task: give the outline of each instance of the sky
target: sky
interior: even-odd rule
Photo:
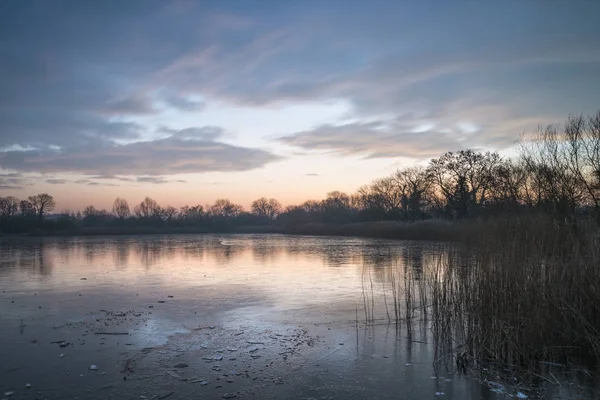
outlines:
[[[360,186],[404,166],[427,161],[445,152],[468,148],[509,153],[518,137],[543,125],[559,123],[572,114],[591,114],[600,109],[600,2],[591,0],[422,1],[398,0],[291,1],[281,0],[65,1],[23,0],[0,2],[0,196],[26,197],[43,191],[55,196],[58,211],[80,209],[89,204],[109,210],[115,197],[124,197],[133,206],[149,195],[163,205],[207,204],[224,197],[247,207],[256,197],[274,197],[285,205],[323,197],[331,190],[352,192]]]

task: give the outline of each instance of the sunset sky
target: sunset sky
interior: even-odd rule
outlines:
[[[113,1],[0,1],[0,196],[13,195],[22,198],[41,192],[51,193],[57,201],[57,211],[79,209],[89,204],[108,209],[117,195],[137,204],[148,194],[162,205],[207,204],[222,196],[247,207],[257,196],[275,197],[285,205],[322,197],[330,190],[351,191],[406,164],[424,162],[447,151],[468,148],[507,151],[521,133],[535,130],[539,125],[560,122],[570,114],[591,114],[600,108],[600,1],[403,1],[399,0],[291,1],[280,0],[164,1],[139,0]]]

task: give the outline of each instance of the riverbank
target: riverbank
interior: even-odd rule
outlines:
[[[171,234],[250,233],[328,236],[347,236],[407,240],[455,241],[464,238],[467,227],[472,227],[475,222],[453,222],[437,220],[429,220],[413,222],[385,221],[364,222],[347,224],[334,224],[312,223],[290,226],[268,225],[253,225],[226,227],[218,229],[211,229],[204,227],[189,227],[167,226],[160,227],[140,226],[90,227],[81,227],[62,230],[47,230],[37,229],[30,232],[17,235],[0,235],[0,237],[89,236],[140,235]]]

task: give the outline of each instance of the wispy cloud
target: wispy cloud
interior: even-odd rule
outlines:
[[[201,128],[191,128],[187,130],[178,131],[171,136],[163,139],[121,145],[114,143],[95,146],[73,146],[58,150],[9,151],[0,154],[0,166],[4,168],[23,171],[33,171],[49,173],[74,172],[91,175],[110,176],[119,174],[159,176],[167,174],[191,173],[221,171],[245,171],[261,167],[271,162],[277,161],[280,157],[263,150],[230,145],[216,141],[218,134],[213,128],[208,129],[208,134]]]
[[[167,94],[162,97],[162,101],[168,106],[180,111],[189,112],[198,112],[202,111],[206,107],[206,103],[202,101],[190,99],[190,98],[184,95],[172,94]]]
[[[238,172],[264,167],[277,160],[278,145],[289,145],[306,151],[372,157],[429,157],[461,146],[506,147],[525,130],[563,118],[566,114],[594,112],[600,102],[600,52],[598,48],[600,3],[591,1],[557,2],[435,2],[396,2],[376,0],[366,2],[303,2],[296,7],[248,8],[237,2],[182,2],[176,6],[155,2],[143,3],[132,2],[116,7],[114,3],[66,5],[60,2],[13,2],[0,14],[0,25],[4,40],[0,44],[0,149],[0,168],[51,173],[70,172],[96,176],[164,177],[181,173]],[[348,105],[349,113],[343,121],[324,121],[310,130],[280,129],[287,135],[276,141],[273,152],[240,145],[221,136],[227,126],[161,130],[163,125],[179,126],[182,117],[203,116],[222,106],[242,106],[246,109],[320,103],[336,100]],[[259,136],[252,125],[239,135]],[[1,186],[20,186],[2,177]],[[459,126],[476,126],[476,131],[467,132]],[[435,128],[415,130],[426,122]]]
[[[46,179],[46,183],[54,185],[60,185],[68,183],[70,181],[63,179]]]
[[[18,189],[22,188],[22,186],[26,184],[26,179],[22,174],[18,173],[0,173],[0,189],[9,190]]]
[[[159,112],[159,111],[154,105],[151,98],[146,95],[133,95],[120,98],[112,99],[107,100],[100,108],[99,112],[111,115],[138,115],[155,114]]]
[[[116,180],[126,182],[131,182],[135,180],[132,178],[107,174],[103,175],[93,175],[89,176],[90,179],[111,180]]]
[[[142,176],[136,178],[137,183],[138,182],[147,183],[157,184],[176,183],[188,183],[184,180],[179,179],[173,180],[167,179],[161,176]]]
[[[86,179],[82,179],[74,181],[74,183],[82,185],[93,186],[99,186],[116,187],[120,186],[120,185],[112,183],[103,182],[93,181]]]
[[[164,184],[170,182],[162,177],[139,177],[135,180],[138,182],[150,183],[157,184]]]
[[[422,132],[417,134],[407,131],[403,131],[400,127],[379,122],[355,123],[335,126],[331,125],[324,125],[308,131],[299,132],[278,139],[283,143],[308,150],[323,151],[344,156],[357,155],[374,158],[409,157],[428,157],[435,156],[447,150],[456,150],[462,146],[456,139],[454,135],[435,132]]]

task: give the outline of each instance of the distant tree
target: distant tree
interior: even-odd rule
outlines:
[[[19,204],[19,208],[21,215],[25,217],[30,216],[34,216],[36,215],[36,211],[31,201],[27,200],[21,200]]]
[[[109,220],[111,219],[111,214],[105,210],[100,210],[96,209],[93,205],[90,205],[85,207],[82,213],[83,215],[83,220],[84,224],[92,226],[97,225],[105,224]]]
[[[185,221],[192,222],[196,222],[202,219],[204,215],[204,209],[202,205],[199,205],[190,207],[186,205],[180,208],[179,214],[179,218]]]
[[[15,197],[10,196],[6,197],[0,197],[0,217],[5,219],[14,217],[19,211],[19,200]]]
[[[345,193],[337,191],[332,191],[327,194],[327,198],[321,202],[321,212],[323,221],[337,223],[349,222],[352,218],[353,210],[351,207],[351,203],[350,196]]]
[[[490,204],[499,211],[507,212],[509,211],[513,212],[523,205],[532,206],[527,183],[528,175],[526,167],[521,163],[505,160],[496,167],[493,172],[493,183],[490,193]]]
[[[583,154],[579,143],[583,140],[581,133],[583,121],[579,119],[571,119],[564,128],[559,126],[551,125],[539,130],[532,140],[522,141],[520,147],[521,157],[531,177],[532,188],[536,195],[536,207],[549,212],[559,219],[563,221],[574,216],[577,206],[583,203],[593,191],[585,190],[590,176],[583,168]]]
[[[369,198],[371,203],[377,208],[383,209],[392,219],[397,219],[402,208],[403,200],[407,195],[399,185],[397,179],[393,176],[386,177],[378,179],[372,182],[369,188]]]
[[[34,209],[36,214],[41,221],[44,215],[54,210],[56,203],[53,197],[47,193],[43,193],[32,196],[29,196],[28,199],[32,205]]]
[[[112,211],[115,216],[121,220],[127,218],[130,214],[130,209],[128,203],[125,199],[118,197],[117,197],[114,202],[112,207]]]
[[[262,197],[252,202],[251,209],[252,213],[256,215],[266,217],[270,219],[274,219],[277,215],[281,213],[282,207],[280,203],[274,198],[269,199]]]
[[[167,222],[169,222],[175,219],[177,215],[177,209],[172,206],[168,205],[167,206],[163,208],[161,214],[163,219]]]
[[[394,179],[401,195],[401,206],[403,214],[403,219],[413,221],[421,218],[424,208],[429,201],[428,194],[431,184],[427,171],[421,167],[409,167],[397,171],[393,176]]]
[[[308,200],[303,203],[299,206],[306,212],[312,214],[317,214],[321,212],[322,210],[322,206],[321,202],[314,200]]]
[[[490,194],[493,182],[493,170],[502,162],[498,152],[489,152],[483,153],[470,150],[462,150],[458,152],[448,152],[437,159],[432,159],[427,169],[427,173],[433,183],[445,198],[447,204],[452,204],[462,207],[466,207],[466,213],[470,214],[484,205]],[[461,204],[457,203],[457,193],[461,193]]]
[[[98,214],[98,210],[92,205],[89,205],[85,207],[82,213],[84,218],[89,218],[94,217]]]
[[[345,193],[337,191],[333,191],[328,193],[326,199],[322,203],[322,208],[329,208],[346,209],[350,208],[350,196]]]
[[[218,217],[235,217],[240,215],[243,211],[243,207],[239,205],[234,204],[227,199],[218,199],[210,208],[210,215]]]
[[[134,214],[139,218],[151,218],[151,217],[155,218],[160,217],[161,212],[161,208],[156,201],[148,197],[146,197],[141,203],[134,208]]]

